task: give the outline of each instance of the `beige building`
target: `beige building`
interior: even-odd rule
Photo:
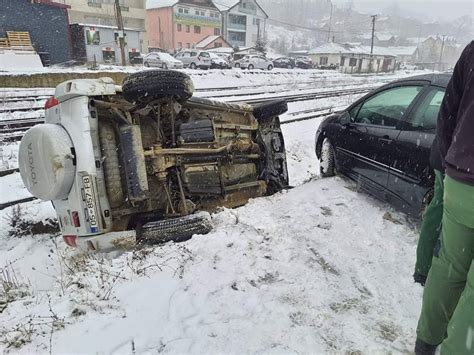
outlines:
[[[115,0],[55,0],[70,6],[68,11],[70,24],[94,25],[109,26],[117,26],[115,15],[114,6]],[[143,54],[147,52],[148,42],[146,34],[145,20],[146,14],[146,0],[119,0],[121,5],[122,15],[124,23],[124,27],[132,30],[136,30],[140,32],[140,50]]]

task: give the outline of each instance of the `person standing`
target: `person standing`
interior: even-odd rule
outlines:
[[[454,69],[453,75],[448,85],[438,119],[437,136],[441,155],[446,171],[444,187],[444,201],[442,225],[441,250],[438,256],[433,257],[432,264],[425,286],[421,313],[417,329],[417,338],[415,346],[415,354],[434,354],[437,346],[441,344],[441,354],[474,354],[474,174],[474,40],[464,50]]]

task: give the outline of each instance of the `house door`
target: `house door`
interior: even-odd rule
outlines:
[[[382,71],[385,72],[389,71],[389,67],[391,63],[392,60],[390,59],[385,59],[383,60]]]
[[[358,73],[360,73],[362,69],[362,65],[363,59],[359,59],[358,68]]]

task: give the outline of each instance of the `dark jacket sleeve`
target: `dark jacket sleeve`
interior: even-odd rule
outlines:
[[[464,82],[465,72],[469,58],[473,51],[474,42],[471,42],[464,50],[454,69],[453,75],[447,87],[445,96],[441,105],[437,126],[437,132],[439,148],[443,161],[444,161],[452,141],[454,131],[456,127],[459,105],[461,101],[464,89]]]

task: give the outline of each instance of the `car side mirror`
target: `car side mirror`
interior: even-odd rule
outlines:
[[[339,121],[340,121],[340,124],[344,125],[348,125],[352,123],[353,123],[350,114],[347,112],[343,112],[345,113],[341,114]]]

